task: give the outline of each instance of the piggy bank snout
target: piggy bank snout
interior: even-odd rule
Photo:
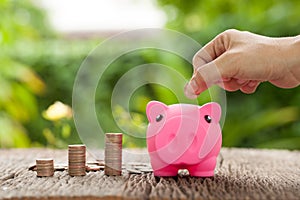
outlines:
[[[201,143],[204,137],[202,134],[205,134],[205,130],[198,121],[189,117],[185,116],[176,116],[165,121],[164,127],[161,130],[155,137],[155,148],[157,152],[162,160],[168,163],[192,163],[197,162],[197,157]]]

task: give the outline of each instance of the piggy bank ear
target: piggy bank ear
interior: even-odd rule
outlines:
[[[150,123],[156,121],[161,119],[159,118],[165,117],[166,110],[168,109],[168,106],[160,102],[156,101],[151,101],[147,104],[146,111],[147,117]]]
[[[199,158],[202,159],[210,152],[211,152],[215,145],[218,141],[220,136],[221,136],[221,131],[219,126],[208,126],[208,129],[202,145],[199,152]],[[203,105],[200,109],[200,114],[202,118],[203,116],[205,120],[208,124],[213,123],[219,123],[219,122],[221,115],[221,108],[219,104],[213,102]]]
[[[207,116],[207,118],[212,118],[209,120],[215,120],[216,124],[217,123],[220,121],[221,113],[221,108],[219,104],[214,102],[209,103],[205,104],[199,108],[200,110],[201,116]],[[210,119],[205,119],[208,120]]]

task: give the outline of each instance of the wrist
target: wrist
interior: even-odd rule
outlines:
[[[276,71],[277,73],[277,77],[289,75],[285,73],[289,73],[295,80],[293,80],[294,84],[300,84],[300,36],[296,36],[294,37],[274,38],[275,42],[276,45],[274,46],[275,54],[274,52],[275,67],[280,70]]]
[[[300,34],[299,36],[293,37],[291,39],[290,48],[288,52],[289,56],[288,55],[289,62],[288,60],[289,65],[289,69],[290,71],[297,80],[299,84],[300,82]]]

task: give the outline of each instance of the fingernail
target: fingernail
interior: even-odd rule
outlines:
[[[247,80],[244,80],[238,79],[236,82],[241,85],[247,82]]]
[[[223,83],[224,82],[227,82],[231,80],[231,78],[222,78]]]
[[[190,84],[194,92],[194,93],[198,90],[198,86],[195,80],[196,79],[192,79],[190,82]]]
[[[190,82],[186,84],[184,90],[185,96],[190,99],[194,99],[198,97],[197,96],[194,91],[193,87],[192,87]]]
[[[250,81],[248,84],[249,87],[255,87],[257,83],[254,81]]]

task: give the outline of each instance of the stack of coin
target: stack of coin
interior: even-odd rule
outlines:
[[[68,172],[70,176],[82,176],[86,175],[86,146],[84,145],[69,145],[68,148]]]
[[[113,175],[120,176],[122,172],[122,133],[106,133],[105,142],[105,168],[104,170],[106,175]]]
[[[36,163],[37,175],[39,177],[46,177],[53,176],[54,174],[54,164],[53,159],[36,159]]]

